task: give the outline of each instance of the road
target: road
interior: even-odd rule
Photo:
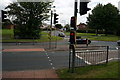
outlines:
[[[58,45],[56,50],[53,50],[55,49],[49,51],[48,48],[45,47],[48,46],[49,43],[44,43],[44,45],[43,47],[43,43],[35,43],[35,45],[32,45],[32,43],[21,43],[18,45],[15,44],[17,43],[4,43],[3,45],[3,49],[31,49],[42,48],[46,50],[44,51],[19,51],[3,52],[2,55],[2,59],[3,65],[2,63],[3,71],[16,71],[33,70],[50,69],[56,69],[61,68],[68,67],[69,58],[68,43],[68,38],[66,38],[62,41],[58,41],[57,45]],[[91,45],[103,45],[101,46],[105,45],[106,47],[106,45],[110,46],[110,49],[113,50],[117,50],[118,46],[117,46],[116,42],[112,42],[96,41],[92,41]],[[114,54],[111,55],[114,56]],[[115,56],[116,58],[116,53]],[[84,64],[83,60],[82,61]],[[52,44],[54,44],[53,42]]]
[[[109,46],[110,50],[116,50],[120,47],[117,45],[117,42],[109,41],[93,41],[92,40],[91,45],[94,45],[105,46]]]
[[[64,51],[51,52],[41,51],[43,52],[38,51],[40,52],[3,52],[3,58],[2,62],[3,60],[2,68],[3,66],[3,71],[20,71],[29,70],[33,70],[48,69],[55,69],[64,67],[68,67],[68,52]]]

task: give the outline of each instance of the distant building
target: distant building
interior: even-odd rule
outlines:
[[[14,24],[12,24],[10,20],[7,19],[6,22],[2,23],[2,28],[5,29],[14,29]]]
[[[13,29],[14,27],[14,25],[10,24],[9,25],[5,25],[4,28],[7,29]]]
[[[78,25],[77,26],[78,31],[79,29],[82,30],[86,30],[87,29],[87,25],[83,23],[81,23]]]

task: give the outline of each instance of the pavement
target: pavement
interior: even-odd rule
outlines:
[[[13,79],[23,79],[21,80],[28,78],[29,79],[33,78],[31,79],[35,78],[33,79],[41,79],[45,80],[48,79],[52,79],[53,78],[58,80],[58,76],[55,71],[56,70],[52,70],[48,69],[49,70],[38,70],[24,71],[6,71],[2,73],[2,76],[3,80],[5,79],[9,79],[8,80],[12,78]]]
[[[2,80],[16,80],[14,79],[18,80],[22,80],[20,79],[24,80],[28,79],[29,80],[29,79],[33,80],[37,80],[35,79],[40,80],[50,80],[48,79],[54,80],[52,79],[58,80],[59,79],[57,74],[56,73],[55,69],[44,69],[46,70],[43,69],[41,70],[28,70],[24,71],[26,70],[22,71],[2,71]],[[3,48],[2,52],[20,52],[24,51],[22,52],[31,51],[45,51],[45,49],[43,48],[35,47],[36,45],[31,46],[33,47],[24,46],[26,45],[21,45],[17,46],[19,45],[14,45],[10,46],[10,45],[7,47],[6,48],[3,44]],[[65,49],[66,51],[67,47],[66,46],[62,46],[59,48],[56,49],[58,50]]]
[[[8,80],[6,79],[11,80],[16,80],[14,79],[18,80],[22,80],[20,79],[25,80],[23,79],[27,80],[25,79],[31,80],[29,79],[33,80],[37,80],[35,79],[40,80],[50,80],[48,79],[54,80],[52,79],[58,80],[59,78],[57,74],[56,75],[56,70],[54,69],[44,69],[40,70],[31,70],[17,71],[3,71],[2,73],[2,77],[3,79],[1,80]],[[69,49],[69,45],[67,45],[67,46],[58,42],[59,46],[58,45],[56,49],[52,49],[48,50],[50,49],[41,48],[40,45],[35,44],[37,45],[21,45],[23,44],[19,45],[15,45],[17,44],[10,46],[12,45],[8,45],[4,46],[3,44],[3,50],[1,51],[6,52],[17,52],[21,51],[19,52],[24,51],[22,52],[29,51],[47,51],[45,50],[50,51],[68,51]],[[48,45],[42,45],[42,47],[46,47]],[[113,56],[112,52],[111,55],[112,56]],[[115,58],[117,55],[116,53],[116,55]],[[84,46],[86,46],[85,44]]]

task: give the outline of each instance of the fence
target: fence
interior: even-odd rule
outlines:
[[[41,34],[42,38],[40,39],[33,39],[35,38],[31,39],[21,39],[17,37],[14,38],[13,35],[6,35],[2,37],[2,41],[5,43],[13,43],[14,46],[14,44],[17,45],[22,45],[20,46],[25,45],[32,46],[33,45],[37,47],[48,49],[53,49],[57,47],[57,37],[53,38],[55,37],[51,37],[51,41],[50,38],[49,40],[48,33]]]
[[[109,46],[90,46],[86,47],[85,45],[85,47],[77,46],[75,49],[75,54],[71,54],[74,53],[72,51],[74,50],[70,50],[69,59],[69,69],[74,69],[76,67],[85,66],[90,65],[94,65],[108,63],[108,56]]]

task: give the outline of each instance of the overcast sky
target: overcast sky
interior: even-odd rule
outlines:
[[[59,14],[59,23],[64,24],[70,23],[70,19],[74,14],[74,1],[76,0],[54,0],[54,1],[53,5],[56,6],[55,10],[56,8],[56,13]],[[90,0],[92,1],[88,3],[88,7],[92,9],[89,11],[88,12],[86,15],[80,16],[79,12],[78,15],[78,19],[77,24],[81,23],[80,22],[84,23],[88,20],[85,18],[89,15],[87,14],[90,13],[93,8],[98,4],[101,3],[101,4],[105,4],[110,3],[116,6],[117,7],[118,7],[118,3],[120,0]],[[5,8],[8,4],[14,1],[17,1],[15,0],[0,0],[0,10]],[[79,1],[81,0],[78,0],[78,10],[79,8]]]

